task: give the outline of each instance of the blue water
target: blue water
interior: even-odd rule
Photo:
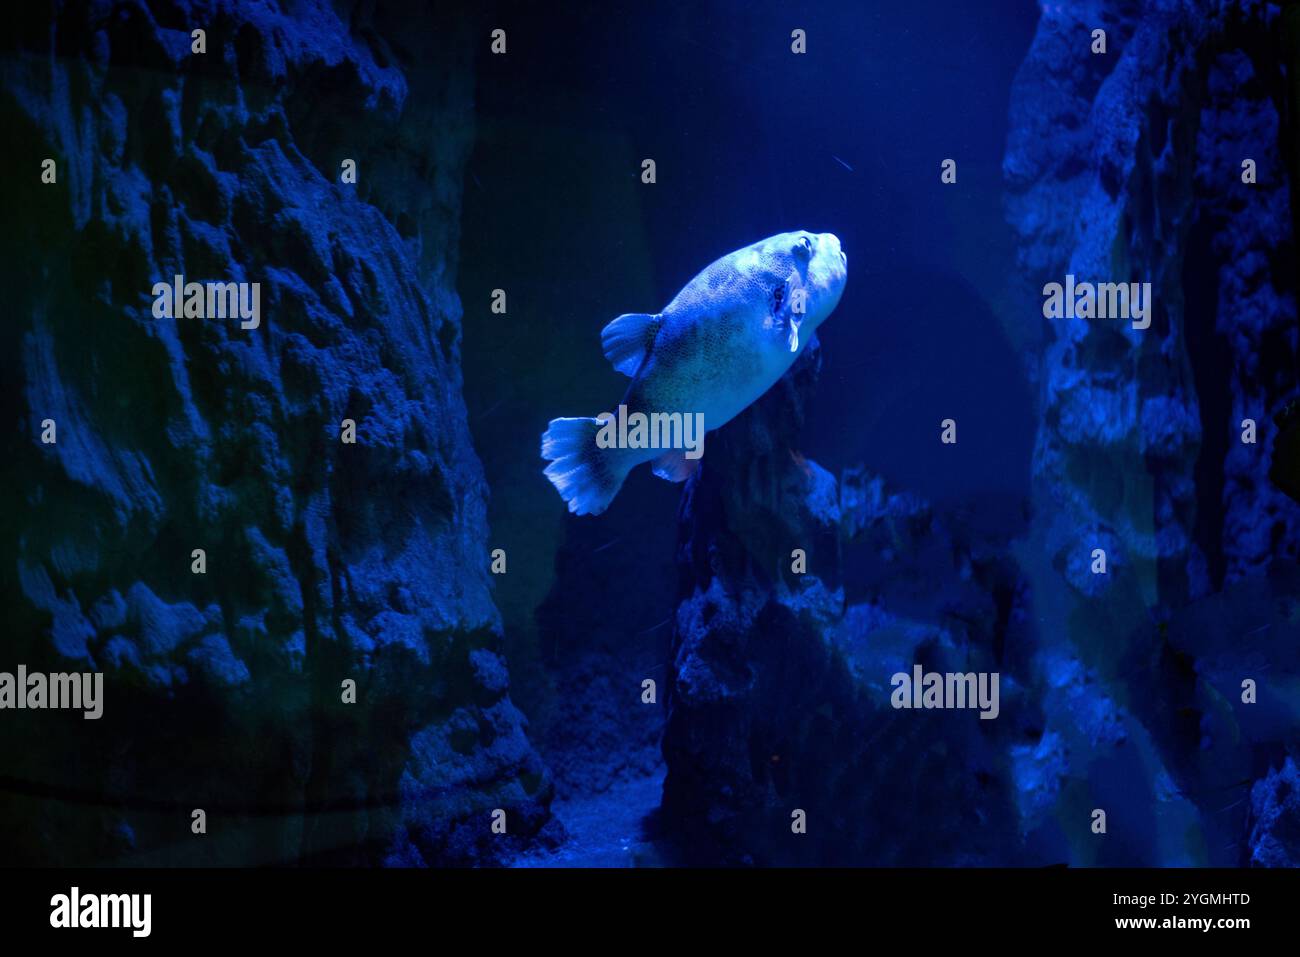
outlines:
[[[0,861],[105,864],[589,865],[1294,866],[1300,862],[1300,365],[1294,201],[1296,15],[1272,4],[1030,2],[373,3],[230,4],[214,14],[183,1],[116,8],[23,6],[0,59],[0,121],[15,140],[0,167],[14,194],[0,239],[0,277],[12,301],[0,399],[14,424],[3,440],[0,602],[7,609],[0,670],[98,672],[107,690],[102,722],[26,708],[0,723]],[[538,443],[550,420],[613,409],[628,383],[601,355],[601,329],[619,314],[659,312],[703,266],[767,236],[797,229],[836,234],[848,256],[844,297],[788,374],[706,441],[702,469],[681,485],[636,468],[606,513],[573,517],[544,474]],[[1077,272],[1084,281],[1151,283],[1150,326],[1048,316],[1043,291]],[[219,316],[160,315],[148,291],[182,273],[196,281],[260,282],[262,314],[255,329]],[[915,671],[1001,688],[997,704],[894,693]],[[216,825],[201,842],[183,832],[200,803]]]

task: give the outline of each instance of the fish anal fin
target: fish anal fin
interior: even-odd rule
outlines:
[[[701,458],[687,459],[684,449],[671,449],[651,461],[653,474],[659,477],[672,482],[683,482],[700,467]]]
[[[630,313],[618,316],[603,328],[601,336],[604,354],[616,370],[630,377],[636,374],[645,356],[653,344],[661,319],[659,314]]]

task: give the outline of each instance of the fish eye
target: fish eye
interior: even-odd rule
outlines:
[[[793,253],[801,259],[806,261],[810,259],[812,255],[812,244],[810,239],[806,236],[800,238],[793,248]]]

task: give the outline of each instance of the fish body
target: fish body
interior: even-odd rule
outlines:
[[[848,261],[835,234],[797,231],[779,234],[723,256],[696,275],[659,314],[625,314],[612,321],[601,333],[605,354],[617,370],[632,378],[620,408],[619,420],[680,414],[690,440],[690,422],[701,423],[700,433],[723,426],[774,385],[798,357],[816,329],[834,309],[843,292]],[[609,445],[613,415],[605,412],[600,418],[554,418],[542,438],[542,457],[550,461],[544,472],[576,514],[598,514],[606,509],[632,467],[651,460],[657,476],[681,482],[697,467],[703,445],[682,447]]]

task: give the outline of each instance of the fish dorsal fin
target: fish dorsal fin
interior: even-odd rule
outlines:
[[[605,355],[616,370],[630,377],[636,374],[645,356],[652,346],[661,321],[660,314],[647,314],[634,313],[617,316],[602,331],[602,347]]]

